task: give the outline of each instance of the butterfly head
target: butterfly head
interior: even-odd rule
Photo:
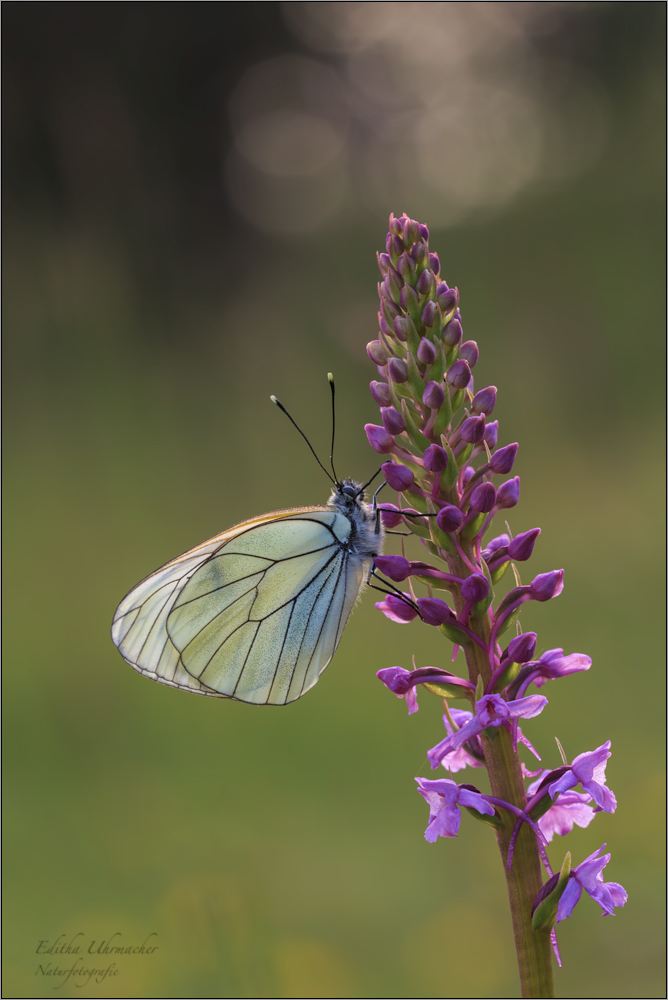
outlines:
[[[382,553],[383,538],[384,534],[380,518],[373,507],[367,503],[363,484],[351,479],[336,482],[327,504],[335,508],[348,519],[351,525],[351,533],[345,546],[347,550],[364,559],[371,559]]]
[[[350,511],[360,507],[365,501],[365,497],[363,485],[352,479],[348,478],[336,483],[327,504],[335,506],[342,511]]]

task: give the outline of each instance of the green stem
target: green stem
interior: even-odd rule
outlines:
[[[522,998],[554,998],[551,942],[547,932],[534,933],[531,924],[531,907],[542,886],[541,861],[534,833],[524,824],[517,840],[511,870],[507,868],[508,845],[517,818],[505,810],[500,810],[503,826],[496,834],[505,875],[513,926],[521,987]],[[511,734],[504,726],[482,734],[482,743],[492,794],[522,809],[526,806],[526,796],[517,749],[513,751]],[[486,685],[492,675],[489,660],[483,649],[470,643],[465,649],[470,681],[476,685],[479,674]],[[491,632],[491,617],[487,613],[480,622],[470,624],[485,643],[489,644]],[[459,558],[448,557],[449,570],[455,575],[467,576],[466,568]],[[455,595],[456,612],[461,613],[463,603],[460,596]]]

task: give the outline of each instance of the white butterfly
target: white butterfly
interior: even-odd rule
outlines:
[[[288,704],[313,687],[332,658],[350,614],[371,573],[374,557],[382,553],[383,533],[377,513],[363,501],[363,487],[349,479],[335,484],[327,506],[296,507],[261,515],[238,524],[170,561],[141,582],[122,600],[112,621],[112,639],[126,661],[136,670],[155,681],[198,694],[234,699],[255,704]]]

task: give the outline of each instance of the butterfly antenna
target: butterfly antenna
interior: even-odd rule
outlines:
[[[382,469],[378,469],[374,474],[360,489],[356,495],[356,497],[360,496],[364,491],[382,471]],[[379,489],[375,492],[377,493],[383,487],[379,487]]]
[[[337,486],[337,482],[330,474],[318,457],[313,447],[303,431],[301,429],[281,402],[272,394],[269,399],[285,414],[306,442],[310,450],[318,464],[332,482]]]
[[[335,471],[333,460],[335,437],[335,387],[333,374],[331,372],[327,375],[330,386],[331,394],[332,416],[332,434],[330,456],[330,462],[335,484],[339,485],[338,477]]]

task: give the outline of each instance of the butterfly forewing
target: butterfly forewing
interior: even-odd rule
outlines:
[[[136,669],[155,680],[201,694],[238,699],[257,704],[283,704],[295,700],[313,686],[333,656],[345,624],[368,573],[370,560],[351,557],[346,547],[352,528],[349,518],[330,506],[283,510],[242,523],[176,558],[142,582],[120,603],[112,628],[112,637],[125,659]]]

